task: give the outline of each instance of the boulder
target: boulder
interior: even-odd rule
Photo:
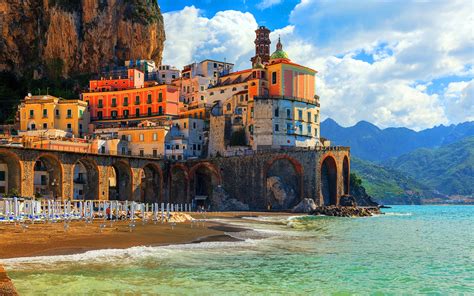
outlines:
[[[351,195],[345,195],[341,196],[339,204],[341,205],[339,206],[345,206],[356,207],[357,205],[356,199]]]
[[[310,213],[316,209],[317,207],[313,199],[309,198],[305,198],[295,206],[292,210],[293,213]]]

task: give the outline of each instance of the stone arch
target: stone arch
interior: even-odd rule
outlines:
[[[342,174],[343,182],[344,194],[349,194],[350,184],[350,172],[349,161],[347,156],[344,156],[343,163],[343,170]]]
[[[42,197],[53,199],[62,199],[63,185],[63,167],[61,162],[58,157],[52,154],[41,154],[35,159],[34,168],[34,174],[33,191],[35,195],[39,195]]]
[[[337,186],[337,167],[335,159],[332,155],[328,155],[324,157],[321,163],[321,170],[320,174],[321,182],[321,193],[324,206],[331,205],[338,205]]]
[[[172,203],[190,203],[189,196],[189,172],[187,167],[181,164],[175,164],[170,168],[169,185],[170,183],[169,194],[169,201]]]
[[[297,203],[303,199],[304,192],[303,185],[303,168],[300,162],[293,158],[287,155],[279,155],[266,162],[263,173],[264,186],[265,190],[266,206],[270,206],[274,209],[288,209],[294,207]]]
[[[78,200],[99,200],[99,170],[97,165],[95,161],[91,159],[87,158],[81,158],[74,164],[72,168],[73,182],[73,199]]]
[[[159,203],[163,202],[162,194],[163,182],[163,174],[162,170],[159,165],[152,163],[147,163],[141,171],[142,176],[141,177],[141,201],[148,203]]]
[[[192,192],[193,201],[196,206],[203,206],[206,208],[211,205],[214,191],[216,188],[222,184],[222,178],[220,172],[216,166],[211,163],[207,162],[200,162],[193,166],[190,170],[190,185]]]
[[[0,150],[0,195],[11,193],[15,193],[22,194],[21,190],[22,170],[22,164],[19,158],[16,154],[9,151],[4,150]]]
[[[117,161],[110,167],[108,176],[109,186],[109,200],[118,200],[122,201],[129,200],[133,200],[132,191],[132,186],[133,174],[130,165],[126,162],[122,160]]]

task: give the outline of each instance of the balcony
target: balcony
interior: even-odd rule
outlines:
[[[150,117],[164,116],[167,115],[162,112],[151,112],[153,113],[142,114],[138,114],[130,115],[130,114],[126,116],[125,115],[119,116],[118,115],[114,116],[91,117],[90,121],[107,120],[111,120],[130,119],[140,119]]]
[[[151,98],[150,100],[149,98],[147,101],[147,104],[151,104],[152,102]]]
[[[140,101],[135,101],[134,105],[135,104],[136,105],[140,105]]]
[[[123,106],[128,106],[130,104],[127,102],[123,102]]]

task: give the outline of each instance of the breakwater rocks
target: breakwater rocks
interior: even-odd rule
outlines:
[[[348,207],[326,206],[321,206],[323,207],[318,207],[309,214],[314,215],[334,216],[337,217],[367,217],[379,214],[382,214],[378,207]]]
[[[0,266],[0,295],[13,296],[19,295],[18,294],[11,280],[7,275],[5,271],[1,265]]]

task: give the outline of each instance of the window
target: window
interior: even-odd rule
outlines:
[[[123,106],[128,106],[128,97],[124,97],[123,102]]]
[[[72,126],[69,122],[67,125],[67,130],[70,131],[72,130]]]
[[[161,115],[163,114],[163,110],[162,106],[159,106],[158,112],[160,116]]]
[[[153,149],[153,157],[157,157],[158,153],[157,155],[157,150],[155,149]]]
[[[139,153],[140,156],[144,156],[144,150],[140,150]]]
[[[34,130],[36,129],[36,125],[35,124],[31,124],[31,129]]]
[[[214,68],[217,68],[217,63],[214,63]]]
[[[135,98],[135,105],[139,105],[140,103],[140,98],[141,97],[137,96]]]
[[[303,120],[303,114],[302,110],[298,110],[298,118],[299,120]]]
[[[198,144],[198,150],[201,150],[201,146],[202,145]]]
[[[307,132],[310,137],[312,135],[311,130],[311,125],[308,125],[307,128]]]
[[[203,101],[204,100],[204,96],[201,95],[201,101]]]
[[[150,104],[152,103],[152,95],[150,94],[148,94],[147,99],[147,103]]]
[[[140,134],[139,136],[139,140],[142,141],[144,141],[144,134]]]
[[[173,74],[172,77],[172,79],[175,79],[176,77],[177,76]]]
[[[79,118],[82,119],[83,115],[83,110],[79,110]]]
[[[126,151],[125,147],[121,147],[121,153],[122,155],[126,155]]]
[[[103,106],[103,101],[104,100],[100,99],[98,101],[98,108],[102,108]]]
[[[43,129],[47,129],[47,123],[43,123]]]
[[[82,124],[79,124],[79,130],[82,131],[82,126],[83,128]]]
[[[251,107],[251,113],[250,111],[251,115],[250,113],[251,118],[253,118],[254,112],[254,107]]]
[[[226,110],[229,111],[231,111],[231,105],[229,102],[226,106]]]
[[[153,133],[153,141],[157,141],[157,137],[158,139],[157,134],[157,133]]]
[[[112,107],[116,107],[117,105],[116,98],[112,98]]]
[[[127,139],[129,143],[130,142],[132,141],[132,136],[131,135],[127,135]]]
[[[310,122],[311,120],[311,112],[307,112],[307,121]]]
[[[102,119],[103,115],[102,111],[98,111],[97,113],[97,117],[100,119]]]
[[[233,86],[232,91],[236,91],[237,89],[238,88],[234,87]]]
[[[140,116],[140,110],[141,109],[137,108],[135,110],[135,116],[138,117]]]
[[[279,117],[279,108],[277,107],[274,111],[274,117]]]
[[[158,95],[158,102],[162,102],[163,99],[161,91]]]
[[[0,171],[0,181],[5,181],[5,174],[6,176],[5,172],[6,171]]]
[[[148,117],[149,116],[153,115],[152,114],[152,109],[150,106],[147,110]]]
[[[185,121],[183,125],[184,129],[188,128],[187,127],[187,123]]]
[[[60,117],[60,114],[59,109],[56,109],[55,112],[56,117]]]
[[[45,175],[41,175],[40,184],[43,185],[47,185],[47,176]]]
[[[279,125],[277,124],[275,124],[275,131],[278,132],[279,130]]]
[[[221,90],[220,91],[221,94],[225,92],[225,90],[223,89]]]
[[[72,118],[72,111],[73,110],[69,109],[67,111],[67,118]]]
[[[293,127],[291,123],[287,123],[287,134],[293,134],[294,132]]]
[[[29,116],[30,118],[34,118],[34,110],[30,110],[29,112]]]
[[[162,78],[165,79],[166,75],[164,74],[162,74]]]
[[[129,110],[123,110],[123,116],[124,118],[128,118],[129,114]]]
[[[118,117],[117,116],[117,111],[112,111],[111,113],[111,117],[114,118]]]
[[[272,72],[272,84],[276,84],[277,82],[277,73],[276,72]]]
[[[287,118],[291,118],[291,110],[290,109],[286,109],[286,112]]]
[[[210,92],[210,96],[213,96],[214,94],[214,92]]]
[[[196,122],[193,122],[193,129],[196,129],[197,125],[196,126]]]
[[[179,145],[175,145],[175,149],[178,149],[179,151]]]
[[[193,146],[192,150],[196,150],[197,146],[196,148],[196,144],[193,144]]]
[[[48,116],[48,111],[47,113],[48,110],[47,109],[43,109],[43,118],[47,118]]]
[[[203,91],[204,91],[204,86],[200,86],[200,90]]]
[[[314,122],[317,123],[318,121],[318,114],[315,114],[314,118]]]

